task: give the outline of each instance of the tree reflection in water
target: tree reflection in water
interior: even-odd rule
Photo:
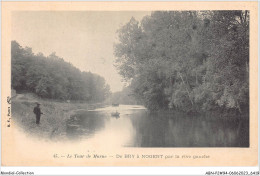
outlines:
[[[143,109],[132,109],[134,108],[127,109],[127,105],[124,109],[119,110],[120,114],[120,118],[111,117],[111,111],[107,111],[103,109],[99,111],[87,112],[77,115],[77,121],[68,123],[67,133],[69,138],[73,139],[86,138],[95,138],[95,134],[99,134],[99,141],[103,138],[109,138],[118,139],[117,144],[121,146],[130,147],[249,147],[249,124],[248,120],[232,119],[223,119],[216,117],[206,118],[198,115],[194,116],[189,116],[183,113],[178,112],[174,113],[149,113]],[[122,137],[127,139],[121,140]]]

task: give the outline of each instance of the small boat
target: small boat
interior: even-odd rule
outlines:
[[[120,115],[120,113],[118,112],[113,112],[112,111],[111,116],[115,117],[119,117]]]
[[[120,105],[117,103],[113,103],[112,106],[116,106],[115,107]]]
[[[70,129],[76,129],[80,127],[80,125],[78,124],[67,124],[67,128]]]

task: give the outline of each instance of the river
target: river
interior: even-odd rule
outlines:
[[[197,116],[189,116],[183,113],[149,113],[143,106],[133,105],[121,105],[118,107],[114,107],[110,106],[89,111],[79,113],[73,121],[67,122],[67,136],[72,140],[81,140],[94,141],[101,144],[104,141],[109,141],[109,145],[125,147],[249,147],[249,124],[248,120],[230,120],[213,117],[214,118],[208,118]],[[121,116],[113,117],[110,113],[119,112]]]

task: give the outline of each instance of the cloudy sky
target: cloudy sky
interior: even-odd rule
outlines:
[[[133,17],[138,20],[140,20],[145,16],[150,14],[150,12],[68,12],[45,12],[47,11],[37,12],[30,11],[26,12],[13,12],[12,17],[12,40],[16,40],[20,45],[24,47],[26,46],[31,47],[34,53],[42,52],[46,56],[55,51],[57,56],[61,57],[66,61],[71,63],[82,71],[90,71],[98,74],[104,77],[111,88],[112,93],[113,92],[122,90],[123,84],[122,79],[113,65],[115,58],[113,54],[113,45],[116,40],[117,35],[116,31]]]

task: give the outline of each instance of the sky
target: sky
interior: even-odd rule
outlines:
[[[36,54],[40,52],[47,56],[56,51],[56,55],[71,63],[82,71],[89,71],[98,74],[103,77],[110,86],[112,92],[121,91],[124,85],[122,78],[118,73],[116,69],[113,65],[115,60],[113,46],[117,39],[117,31],[120,27],[129,22],[132,17],[140,21],[145,16],[150,14],[150,12],[129,11],[117,12],[77,11],[73,12],[63,11],[59,12],[37,11],[20,11],[12,13],[12,40],[15,40],[23,47],[27,46],[32,48],[32,51]]]

